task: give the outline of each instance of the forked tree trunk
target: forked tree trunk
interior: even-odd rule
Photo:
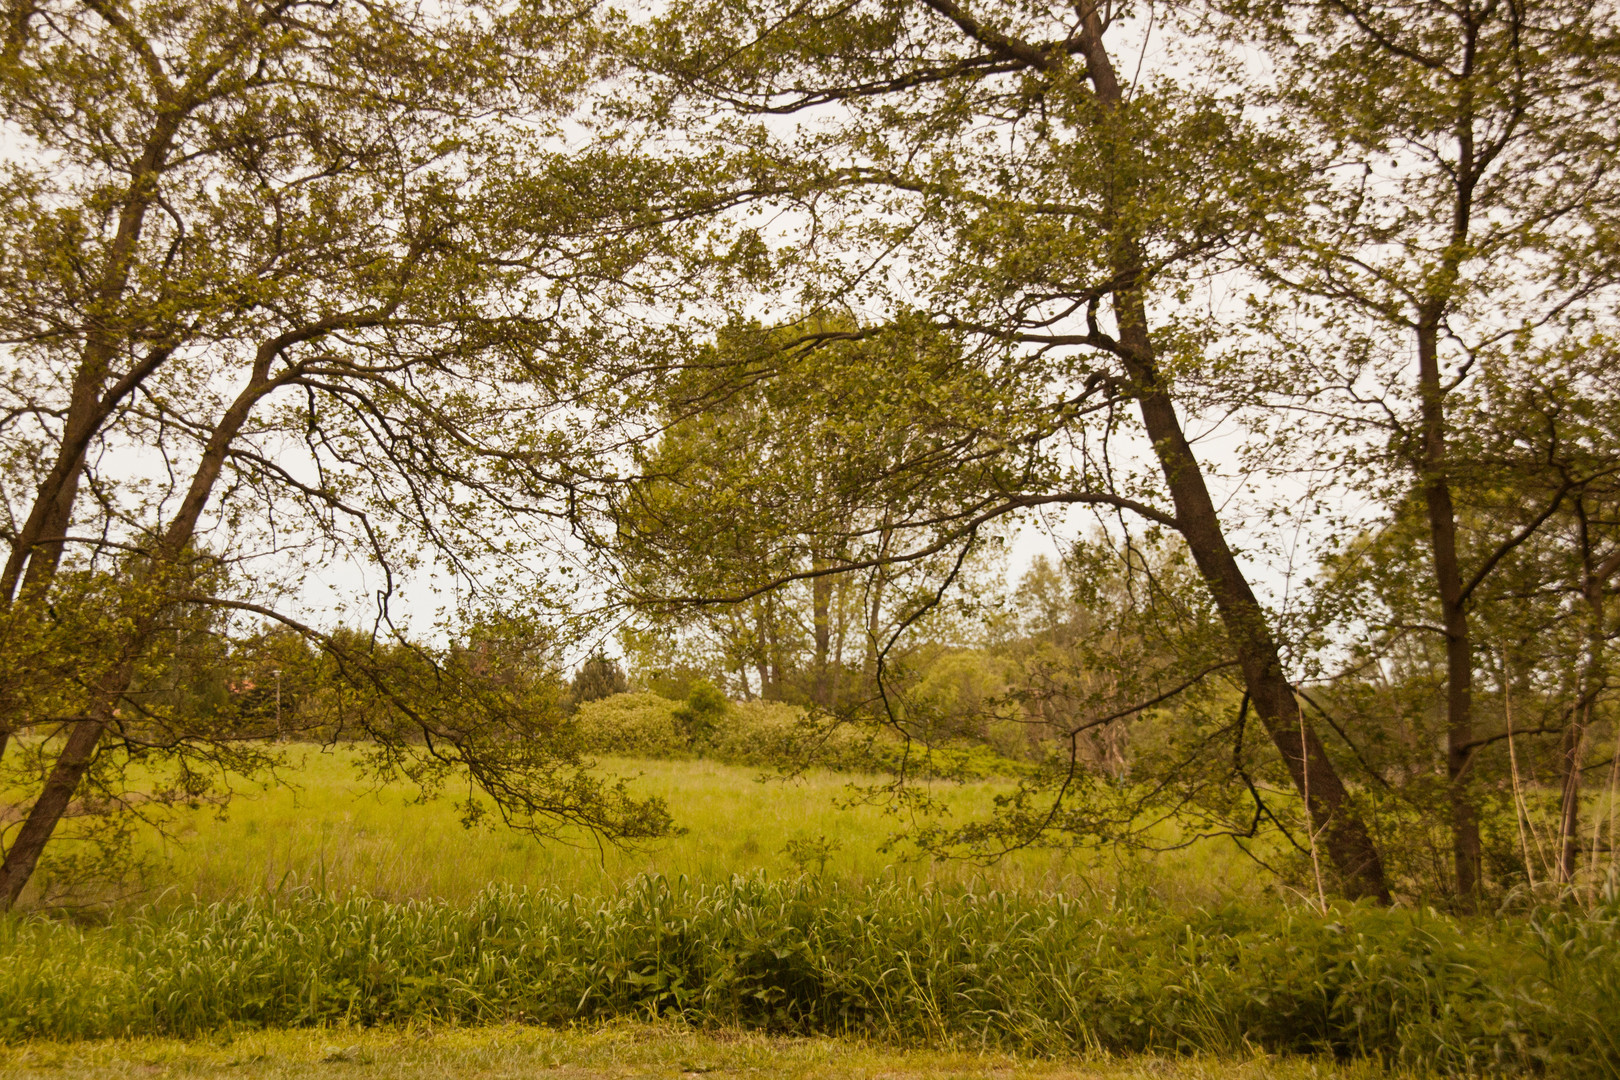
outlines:
[[[117,705],[130,688],[138,660],[150,648],[161,614],[161,606],[137,613],[122,645],[120,661],[103,677],[93,694],[88,717],[72,724],[65,743],[17,835],[0,861],[0,913],[13,907],[29,881],[48,842],[95,759],[99,741],[116,714]],[[293,333],[260,348],[248,386],[240,392],[210,434],[186,495],[157,544],[144,576],[149,577],[180,556],[191,542],[230,448],[257,402],[273,387],[268,368],[284,346],[305,337]]]
[[[176,106],[160,114],[136,162],[119,211],[118,227],[108,250],[107,264],[94,293],[84,348],[74,374],[57,457],[38,487],[33,504],[16,536],[0,578],[0,610],[8,610],[21,585],[24,591],[42,591],[53,578],[61,558],[88,449],[115,407],[143,378],[172,355],[172,347],[155,346],[107,393],[112,364],[126,341],[100,322],[114,312],[124,297],[140,243],[147,212],[159,193],[157,185],[183,118],[193,105]]]
[[[0,573],[0,612],[11,612],[19,595],[44,595],[60,565],[89,446],[120,401],[173,353],[171,346],[156,345],[108,392],[111,365],[125,341],[100,321],[115,311],[124,297],[142,236],[146,214],[158,194],[158,183],[184,116],[195,106],[195,101],[175,104],[159,114],[135,164],[118,215],[118,223],[90,309],[90,326],[73,380],[56,459],[44,476]],[[0,912],[12,907],[34,871],[37,861],[92,760],[106,717],[76,722],[30,813],[0,863]],[[10,732],[0,728],[0,757],[8,746]]]

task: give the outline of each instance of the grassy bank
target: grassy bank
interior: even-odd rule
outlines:
[[[1326,916],[1248,906],[1179,914],[1154,904],[1098,911],[1066,898],[899,885],[843,886],[809,877],[786,882],[754,877],[708,886],[644,877],[597,899],[498,888],[464,904],[295,895],[155,912],[93,929],[37,918],[1,923],[0,1030],[8,1039],[101,1037],[133,1033],[187,1035],[265,1026],[598,1022],[623,1017],[674,1017],[699,1026],[861,1037],[901,1046],[960,1046],[1045,1055],[1148,1052],[1332,1054],[1460,1073],[1510,1067],[1563,1076],[1620,1076],[1612,1019],[1620,1014],[1620,908],[1497,925],[1469,924],[1421,913],[1346,908]]]

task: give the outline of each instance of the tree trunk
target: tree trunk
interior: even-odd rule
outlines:
[[[844,658],[848,632],[848,601],[850,582],[848,576],[841,576],[835,592],[835,602],[833,606],[832,663],[835,671],[843,672],[844,667]]]
[[[1237,655],[1252,706],[1287,766],[1296,789],[1308,795],[1310,818],[1321,834],[1322,845],[1348,896],[1391,902],[1381,858],[1369,832],[1349,803],[1348,793],[1311,725],[1303,723],[1298,702],[1283,670],[1279,650],[1262,609],[1227,542],[1206,483],[1157,368],[1143,294],[1138,286],[1117,291],[1113,296],[1121,360],[1131,378],[1141,414],[1171,494],[1180,531],[1211,594]],[[1102,40],[1103,25],[1093,6],[1085,19],[1085,59],[1092,84],[1104,106],[1116,107],[1123,102],[1122,90]],[[1134,282],[1141,280],[1142,260],[1133,236],[1120,237],[1113,269],[1117,281]]]
[[[1236,653],[1253,708],[1282,757],[1297,791],[1309,793],[1310,818],[1322,834],[1322,846],[1347,895],[1390,903],[1390,895],[1380,855],[1366,827],[1349,804],[1348,793],[1311,724],[1301,725],[1300,706],[1283,671],[1280,654],[1263,610],[1228,545],[1199,466],[1182,431],[1171,399],[1152,382],[1158,375],[1150,370],[1131,373],[1145,387],[1138,392],[1140,409],[1169,487],[1181,533],[1211,594]]]
[[[760,685],[759,696],[761,700],[771,700],[770,691],[771,685],[766,623],[765,605],[762,600],[757,599],[753,602],[754,610],[754,665]]]
[[[830,705],[831,602],[833,589],[833,579],[825,574],[811,578],[812,594],[814,647],[814,660],[812,698],[815,704],[825,708]],[[812,560],[813,570],[824,570],[830,565],[827,559],[817,557]]]
[[[886,568],[882,561],[889,551],[892,538],[892,531],[889,526],[889,517],[886,511],[883,525],[880,529],[877,556],[878,562],[871,573],[864,619],[868,648],[864,663],[864,673],[869,683],[876,680],[878,672],[878,662],[881,649],[879,641],[882,624],[882,608],[886,584]]]
[[[1481,853],[1478,821],[1471,790],[1471,764],[1474,742],[1472,703],[1472,644],[1457,548],[1457,529],[1449,478],[1443,396],[1438,359],[1439,305],[1433,303],[1418,324],[1419,379],[1423,436],[1422,455],[1422,486],[1430,526],[1432,559],[1446,640],[1447,789],[1453,839],[1455,886],[1460,905],[1469,910],[1476,904],[1481,883]]]
[[[19,593],[40,595],[49,587],[60,564],[89,446],[120,400],[172,354],[172,347],[155,345],[109,393],[105,392],[113,361],[125,341],[100,321],[111,320],[127,289],[148,210],[158,195],[158,182],[183,118],[195,102],[162,109],[134,167],[105,268],[89,312],[85,346],[74,376],[56,460],[42,481],[0,574],[0,611],[10,612]],[[0,911],[9,910],[23,891],[48,840],[91,764],[107,718],[76,722],[37,799],[0,865]],[[4,752],[10,734],[0,730],[0,755]]]
[[[1594,563],[1593,547],[1584,500],[1577,500],[1576,505],[1582,556],[1582,593],[1587,609],[1586,656],[1581,682],[1581,694],[1570,714],[1560,746],[1560,776],[1561,784],[1559,881],[1566,883],[1574,880],[1581,846],[1579,835],[1579,815],[1585,738],[1591,712],[1606,684],[1605,593],[1607,577],[1615,571],[1620,552],[1598,565]]]
[[[1574,880],[1581,845],[1579,835],[1579,809],[1585,736],[1585,727],[1581,711],[1573,711],[1562,735],[1560,750],[1561,805],[1560,810],[1560,849],[1558,867],[1558,881],[1566,884]]]
[[[780,636],[779,615],[776,606],[776,594],[767,594],[765,598],[765,619],[764,623],[767,649],[766,656],[769,671],[771,692],[768,697],[769,700],[778,701],[782,700],[783,673],[784,668]]]
[[[13,907],[31,877],[46,844],[67,808],[83,777],[94,760],[96,747],[104,727],[103,719],[86,719],[73,725],[62,751],[54,764],[37,799],[0,865],[0,913]]]

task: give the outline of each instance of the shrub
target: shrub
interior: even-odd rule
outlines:
[[[728,764],[775,768],[786,765],[809,766],[864,773],[907,770],[917,774],[967,780],[1022,774],[1032,767],[977,744],[927,747],[914,743],[909,750],[884,732],[875,734],[846,725],[824,726],[809,721],[805,708],[782,703],[758,701],[728,702],[711,684],[695,683],[685,702],[675,702],[651,692],[624,693],[581,704],[575,718],[583,746],[590,752],[634,757],[685,758],[700,752]]]
[[[620,694],[581,703],[574,719],[584,747],[590,752],[636,757],[680,757],[688,754],[688,736],[674,716],[676,704],[654,693],[641,692]]]
[[[873,765],[866,740],[847,727],[824,730],[808,723],[804,708],[775,702],[751,701],[734,704],[713,733],[711,748],[715,757],[728,763],[771,768],[787,764],[815,765],[852,771],[872,771]]]
[[[730,710],[730,703],[719,689],[705,681],[699,681],[691,687],[685,700],[673,710],[673,717],[685,733],[688,745],[695,749],[701,749],[708,746],[716,729]]]

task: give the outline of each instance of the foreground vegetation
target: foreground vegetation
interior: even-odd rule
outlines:
[[[1115,1080],[1148,1076],[1173,1080],[1291,1080],[1305,1077],[1344,1080],[1380,1075],[1373,1067],[1312,1060],[1277,1062],[1258,1056],[1243,1059],[1155,1058],[1058,1063],[986,1051],[899,1052],[854,1040],[802,1039],[731,1030],[701,1032],[682,1025],[629,1022],[588,1029],[541,1029],[508,1025],[477,1029],[378,1030],[331,1028],[298,1031],[238,1032],[203,1042],[156,1039],[110,1040],[94,1044],[35,1041],[9,1049],[0,1044],[0,1069],[20,1080],[60,1076],[65,1067],[87,1080],[116,1080],[160,1074],[175,1077],[227,1077],[263,1080],[306,1076],[312,1067],[342,1065],[341,1077],[433,1080],[530,1078],[540,1072],[560,1080],[585,1078],[762,1075],[807,1080],[826,1078],[941,1080],[974,1077]]]
[[[1233,906],[1183,913],[1144,900],[1094,907],[1060,896],[891,883],[849,888],[808,875],[786,881],[754,875],[712,885],[642,876],[596,900],[545,890],[492,888],[466,904],[294,895],[151,912],[94,930],[40,919],[0,923],[0,950],[11,959],[0,977],[0,1031],[12,1039],[203,1033],[262,1027],[596,1021],[664,1015],[704,1027],[864,1037],[902,1046],[960,1046],[1041,1055],[1157,1052],[1330,1054],[1455,1073],[1528,1068],[1566,1076],[1620,1075],[1620,1050],[1609,1022],[1620,1013],[1620,902],[1584,915],[1548,911],[1500,925],[1461,922],[1438,915],[1347,906],[1325,913]]]
[[[1265,877],[1223,842],[1121,863],[1098,853],[1025,852],[991,868],[936,861],[881,843],[897,822],[873,806],[839,806],[857,776],[817,770],[794,782],[759,783],[760,768],[701,760],[613,760],[642,793],[666,798],[690,831],[636,851],[549,845],[492,821],[467,829],[456,805],[362,779],[354,749],[289,748],[298,784],[180,812],[169,835],[141,840],[143,875],[112,884],[73,920],[40,912],[0,920],[0,1071],[24,1075],[70,1061],[75,1075],[129,1076],[155,1066],[177,1075],[287,1075],[325,1058],[380,1075],[514,1075],[558,1061],[589,1075],[663,1075],[689,1066],[802,1075],[978,1075],[1020,1059],[1175,1054],[1184,1072],[1289,1076],[1306,1066],[1233,1065],[1263,1054],[1322,1055],[1447,1074],[1532,1068],[1556,1076],[1620,1075],[1620,1052],[1607,1021],[1620,1012],[1620,897],[1585,914],[1547,908],[1497,921],[1345,905],[1323,914],[1303,895],[1268,891]],[[987,803],[1006,779],[938,787],[959,811]],[[1035,1068],[1030,1075],[1093,1075],[1072,1065]],[[610,1027],[658,1018],[678,1027]]]

